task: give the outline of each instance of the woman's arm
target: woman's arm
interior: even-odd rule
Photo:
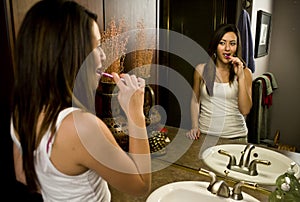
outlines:
[[[128,118],[129,144],[129,153],[124,152],[117,143],[108,127],[98,118],[91,114],[78,111],[73,114],[68,123],[74,123],[69,128],[65,128],[72,137],[67,141],[63,141],[71,147],[74,159],[73,164],[81,165],[84,168],[88,168],[94,170],[112,186],[119,190],[128,194],[137,195],[144,195],[150,191],[151,183],[151,162],[149,145],[145,122],[145,117],[143,113],[144,89],[145,83],[138,83],[141,81],[134,78],[129,78],[127,74],[124,77],[126,84],[117,82],[122,82],[118,76],[114,74],[115,80],[120,90],[118,94],[119,102]],[[63,126],[67,127],[67,123]]]
[[[14,166],[16,178],[16,180],[26,185],[26,180],[25,173],[23,169],[23,162],[21,152],[19,147],[18,149],[18,147],[14,142],[13,144],[13,150],[14,162]]]
[[[240,58],[236,57],[230,57],[230,60],[233,65],[234,69],[234,71],[238,79],[238,106],[239,110],[244,116],[248,114],[249,114],[250,111],[252,106],[252,73],[250,69],[244,66],[244,63]]]
[[[200,69],[203,68],[203,65],[201,64],[196,67],[196,68],[193,75],[193,93],[191,99],[191,104],[190,108],[191,112],[192,128],[198,128],[199,107],[200,101],[200,86],[202,78]]]
[[[238,77],[239,90],[238,93],[238,105],[240,112],[244,115],[250,114],[248,113],[250,112],[252,105],[252,74],[250,69],[246,67],[246,68],[243,69],[243,73],[241,73]]]
[[[191,122],[191,127],[192,127],[190,131],[185,134],[191,139],[198,139],[200,135],[200,132],[198,124],[199,120],[200,106],[200,85],[202,81],[202,76],[201,76],[204,65],[203,64],[199,64],[195,69],[193,76],[193,90],[190,104]]]

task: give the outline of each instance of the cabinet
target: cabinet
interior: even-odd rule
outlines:
[[[9,22],[12,26],[10,31],[12,35],[14,40],[15,40],[16,37],[21,24],[24,17],[27,12],[33,5],[39,1],[40,0],[12,0],[14,1],[4,0],[8,3],[6,4],[7,8],[7,11],[11,11],[11,13],[6,13],[11,16],[9,16]],[[97,1],[75,0],[79,3],[98,15],[98,22],[100,26],[100,30],[103,26],[103,0]]]

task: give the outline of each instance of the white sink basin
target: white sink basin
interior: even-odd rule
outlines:
[[[203,162],[214,171],[224,176],[226,171],[230,171],[227,176],[233,178],[237,180],[241,180],[255,182],[259,184],[270,185],[275,185],[276,180],[278,176],[286,172],[290,165],[293,161],[289,158],[282,154],[278,152],[260,147],[255,146],[251,153],[250,162],[254,159],[266,160],[270,162],[270,165],[261,164],[257,164],[257,171],[258,175],[254,176],[227,168],[229,161],[229,157],[218,153],[220,149],[234,155],[236,158],[237,165],[240,161],[241,153],[247,145],[241,144],[224,144],[211,147],[205,150],[202,154]],[[297,164],[294,166],[295,176],[299,179],[300,173],[299,164]]]
[[[181,201],[196,202],[202,201],[217,202],[232,201],[236,202],[237,200],[230,198],[225,198],[211,193],[207,189],[209,182],[193,181],[180,181],[178,182],[174,182],[163,186],[157,189],[150,194],[146,201],[147,202],[183,202]],[[257,199],[242,191],[243,199],[238,201],[259,202]]]

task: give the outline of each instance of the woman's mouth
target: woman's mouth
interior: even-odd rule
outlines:
[[[101,77],[102,73],[103,72],[102,67],[98,67],[96,70],[96,75]]]
[[[224,55],[226,59],[230,59],[230,54],[224,54]]]

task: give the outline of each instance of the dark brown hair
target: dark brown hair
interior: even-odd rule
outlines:
[[[68,107],[72,106],[73,93],[72,92],[75,80],[82,63],[86,57],[93,49],[92,38],[92,25],[97,16],[73,1],[55,0],[42,0],[35,4],[27,13],[22,23],[17,39],[16,46],[15,79],[13,103],[13,122],[15,129],[18,134],[22,148],[23,166],[25,172],[27,184],[30,190],[36,191],[39,184],[34,166],[34,152],[46,131],[50,127],[53,136],[55,132],[55,122],[60,111]],[[37,125],[39,116],[42,111],[45,115],[40,130],[37,132]]]

